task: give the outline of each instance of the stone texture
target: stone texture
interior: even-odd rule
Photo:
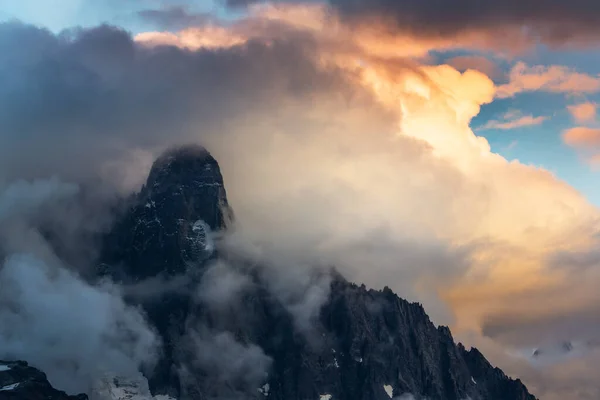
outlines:
[[[153,394],[169,394],[175,397],[199,399],[242,399],[303,400],[307,399],[342,400],[384,400],[410,393],[417,399],[444,400],[535,400],[520,381],[510,379],[500,370],[491,366],[477,349],[468,350],[454,341],[448,327],[435,327],[421,305],[404,301],[387,288],[381,291],[371,290],[348,282],[335,271],[331,272],[330,294],[309,332],[299,332],[289,309],[268,290],[268,283],[261,278],[261,267],[239,260],[230,260],[253,284],[245,288],[235,309],[216,312],[194,301],[192,294],[205,272],[219,256],[206,242],[207,229],[214,232],[226,229],[233,215],[227,201],[223,180],[216,160],[204,149],[184,148],[170,151],[156,161],[144,187],[106,239],[101,272],[121,282],[134,282],[155,276],[172,277],[184,275],[190,279],[185,290],[141,303],[165,342],[164,354],[156,370],[148,377]],[[196,364],[187,344],[186,328],[199,325],[208,332],[224,332],[251,352],[256,345],[270,361],[267,374],[257,382],[236,378],[225,379],[206,364]],[[193,229],[199,220],[205,223],[199,228]],[[182,380],[182,367],[187,371]]]

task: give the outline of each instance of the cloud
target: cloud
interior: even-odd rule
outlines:
[[[596,118],[597,108],[596,103],[586,102],[568,106],[568,110],[571,114],[575,120],[575,121],[579,123],[594,122]]]
[[[53,385],[73,393],[88,391],[95,380],[108,371],[120,374],[133,374],[144,364],[152,364],[157,353],[159,341],[139,311],[126,305],[118,294],[109,287],[93,287],[62,267],[51,267],[30,254],[14,254],[6,259],[0,270],[0,283],[3,288],[0,298],[0,356],[4,359],[23,359],[46,372]]]
[[[363,53],[382,58],[425,57],[432,50],[449,50],[469,47],[487,49],[489,45],[486,39],[476,36],[469,36],[459,42],[452,37],[422,37],[409,32],[398,32],[388,29],[385,25],[368,23],[350,24],[324,4],[315,3],[290,4],[286,5],[268,3],[250,6],[244,18],[221,24],[215,19],[199,25],[188,27],[176,33],[166,31],[156,32],[145,32],[136,36],[136,41],[143,42],[167,43],[191,49],[204,48],[208,40],[223,40],[223,34],[230,40],[235,39],[237,43],[256,38],[264,40],[268,38],[275,39],[290,35],[292,32],[318,36],[321,47],[330,46],[339,55],[341,49],[347,49],[349,53],[355,48],[363,49]],[[211,30],[219,30],[219,36],[210,33]]]
[[[563,142],[569,146],[574,148],[593,166],[597,165],[600,155],[600,128],[579,126],[565,130],[562,136]]]
[[[519,62],[513,66],[509,74],[509,82],[498,87],[497,97],[502,98],[509,98],[524,92],[544,91],[544,92],[576,94],[593,93],[600,91],[600,76],[595,76],[581,73],[567,67],[555,65],[547,66],[529,66],[523,62]]]
[[[518,146],[518,141],[516,140],[512,140],[505,148],[505,150],[511,150]]]
[[[99,233],[107,220],[107,214],[88,200],[80,186],[53,177],[47,180],[40,179],[32,181],[19,180],[0,186],[0,284],[3,289],[0,295],[0,359],[23,359],[44,370],[53,384],[71,392],[88,391],[93,382],[107,371],[118,373],[133,373],[143,366],[151,367],[160,348],[160,342],[140,311],[125,304],[118,288],[107,282],[95,286],[84,279],[94,255],[90,235]],[[100,197],[92,196],[99,202]]]
[[[187,7],[179,6],[173,6],[161,9],[147,9],[139,11],[138,15],[142,20],[150,23],[162,29],[181,29],[190,26],[203,24],[212,18],[207,14],[198,14],[190,12]]]
[[[250,344],[240,343],[230,332],[210,332],[207,328],[200,326],[188,330],[187,343],[187,354],[189,361],[181,366],[179,372],[182,382],[184,396],[196,396],[200,393],[208,398],[222,399],[243,399],[248,398],[248,393],[256,393],[257,388],[262,386],[267,378],[273,360],[266,355],[260,347]],[[198,374],[193,372],[195,368],[200,368],[207,375],[200,381]]]
[[[507,130],[531,126],[535,126],[541,124],[549,118],[544,116],[523,115],[518,111],[510,111],[503,115],[501,120],[491,120],[486,123],[477,129],[490,129]]]
[[[493,79],[497,79],[502,77],[503,73],[498,65],[484,56],[467,55],[469,56],[459,56],[448,59],[445,62],[460,71],[465,71],[468,69],[478,70]]]
[[[481,337],[486,322],[514,312],[523,321],[535,320],[548,328],[543,335],[551,336],[562,327],[554,316],[581,311],[581,321],[592,321],[598,277],[592,274],[582,280],[547,262],[554,251],[585,251],[596,245],[598,210],[579,193],[547,171],[504,159],[491,151],[488,141],[474,133],[469,125],[483,105],[493,101],[497,88],[485,74],[471,69],[462,73],[448,65],[422,65],[406,57],[419,56],[432,47],[427,43],[401,40],[376,26],[362,25],[359,29],[327,16],[320,7],[264,8],[236,23],[201,26],[175,33],[153,32],[131,37],[123,31],[107,26],[58,35],[24,25],[1,25],[1,64],[6,85],[0,85],[0,169],[5,180],[44,178],[53,174],[82,185],[100,181],[126,192],[136,189],[147,173],[148,161],[167,147],[189,142],[206,144],[220,163],[237,220],[229,248],[267,264],[271,289],[299,321],[308,323],[326,296],[327,275],[312,275],[315,266],[336,266],[346,277],[375,287],[390,286],[404,297],[423,302],[435,321],[450,322],[457,333],[473,331]],[[226,300],[245,288],[245,280],[227,269],[214,271]],[[259,351],[247,343],[222,342],[263,361]],[[212,347],[221,330],[200,334],[200,348]],[[505,323],[528,344],[538,341],[517,325]],[[582,295],[572,299],[557,295],[574,292]],[[154,40],[168,35],[170,42]]]
[[[475,8],[470,0],[460,0],[449,3],[440,3],[432,0],[407,2],[396,2],[383,0],[367,1],[329,0],[330,4],[351,20],[362,20],[366,18],[373,18],[385,23],[399,31],[407,31],[419,36],[430,37],[452,37],[458,40],[467,36],[478,36],[507,47],[511,45],[518,46],[524,42],[540,42],[551,45],[580,44],[594,44],[598,31],[598,19],[595,17],[600,9],[597,3],[592,0],[580,0],[570,3],[555,1],[550,3],[533,0],[522,1],[518,0],[499,2],[492,0],[479,1]]]
[[[219,260],[214,264],[203,274],[201,282],[197,289],[197,299],[215,313],[216,318],[226,318],[231,317],[230,313],[240,302],[247,291],[253,287],[253,283],[250,277],[242,271],[237,269],[223,260]],[[237,313],[233,310],[235,319]]]
[[[564,142],[572,147],[587,148],[596,148],[600,146],[600,129],[591,128],[585,127],[574,127],[576,128],[571,128],[564,132],[563,137]]]
[[[34,218],[42,205],[59,202],[64,199],[72,197],[78,193],[79,189],[77,185],[61,182],[55,177],[48,180],[39,180],[31,182],[25,181],[17,181],[3,188],[0,198],[0,221],[6,223],[6,219]]]

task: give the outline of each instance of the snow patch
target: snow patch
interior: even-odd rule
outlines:
[[[475,384],[477,384],[477,383],[473,377],[471,377],[471,381]]]
[[[202,220],[197,220],[192,226],[192,230],[196,237],[197,244],[203,252],[213,253],[215,245],[211,235],[211,230],[208,224]]]
[[[7,365],[0,365],[0,372],[7,371],[11,369],[12,368]]]
[[[0,391],[8,391],[16,389],[20,384],[21,383],[16,383],[14,384],[8,385],[1,388],[0,387]]]
[[[265,396],[267,396],[269,395],[270,387],[269,383],[264,384],[266,385],[261,386],[263,387],[257,389],[258,391],[259,392]]]
[[[383,385],[383,388],[391,400],[392,397],[393,399],[393,387],[390,385]]]
[[[124,377],[107,374],[105,377],[97,381],[92,389],[90,396],[90,400],[173,400],[171,397],[163,395],[153,397],[150,392],[146,378],[141,375]]]
[[[323,394],[325,395],[320,395],[320,400],[331,400],[332,396],[331,394]]]

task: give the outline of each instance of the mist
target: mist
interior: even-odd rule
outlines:
[[[88,281],[97,245],[93,239],[63,241],[73,248],[59,252],[40,230],[40,221],[50,220],[58,236],[91,238],[111,224],[110,202],[138,191],[154,159],[165,149],[188,143],[205,145],[219,162],[237,222],[218,245],[226,252],[259,265],[271,292],[294,317],[295,327],[305,334],[328,296],[331,266],[349,279],[377,288],[388,286],[406,299],[422,302],[433,321],[457,327],[457,336],[499,351],[491,360],[519,372],[528,369],[506,354],[518,345],[532,345],[535,338],[518,324],[498,318],[509,310],[523,321],[534,320],[540,309],[558,302],[557,292],[577,288],[580,298],[560,303],[561,311],[581,310],[582,319],[593,327],[597,277],[584,281],[565,274],[566,264],[548,265],[547,259],[589,251],[599,214],[580,194],[545,170],[506,160],[491,151],[488,143],[468,127],[481,105],[494,99],[495,84],[483,74],[471,70],[462,74],[448,66],[419,66],[401,56],[382,57],[385,45],[370,52],[352,35],[345,44],[333,32],[290,22],[289,14],[268,10],[232,27],[225,26],[196,45],[194,32],[173,33],[167,46],[158,34],[137,39],[118,27],[67,30],[59,34],[19,23],[0,24],[0,182],[7,182],[0,200],[2,266],[0,278],[12,283],[15,293],[3,292],[0,318],[13,321],[14,331],[0,331],[0,356],[22,357],[42,368],[52,368],[49,378],[61,389],[83,390],[65,377],[76,372],[86,384],[104,368],[126,372],[151,365],[161,346],[141,311],[125,304],[124,296],[147,298],[186,286],[180,282],[151,281],[129,287]],[[215,370],[216,378],[246,388],[257,384],[270,361],[259,348],[203,326],[191,326],[188,343],[200,356],[188,362]],[[225,264],[211,265],[197,299],[216,310],[233,308],[253,282],[241,269]],[[92,190],[96,213],[74,212],[67,200]],[[550,338],[558,337],[563,322],[543,313],[541,322]],[[227,349],[227,357],[241,360],[231,371],[206,349]],[[489,321],[498,321],[510,334],[481,338]],[[529,380],[551,393],[553,376],[531,373]],[[35,355],[14,338],[37,344]],[[507,289],[517,279],[522,285],[515,293]],[[267,16],[276,23],[255,28]],[[50,340],[57,351],[41,351]],[[246,373],[252,365],[258,365],[256,375]],[[324,21],[309,13],[317,25]],[[81,300],[70,308],[72,298]]]

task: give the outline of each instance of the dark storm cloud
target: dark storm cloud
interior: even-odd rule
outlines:
[[[488,0],[456,0],[450,1],[422,0],[373,0],[365,1],[331,0],[332,4],[348,14],[357,15],[374,13],[393,17],[400,27],[406,27],[417,32],[433,35],[451,35],[466,31],[490,30],[507,26],[525,26],[531,29],[529,34],[553,41],[559,41],[583,34],[597,34],[600,17],[600,3],[594,0],[577,0],[566,2],[562,0],[510,0],[506,1]]]
[[[346,84],[343,74],[318,68],[311,60],[312,44],[305,38],[284,38],[270,45],[254,42],[227,49],[192,52],[171,47],[149,48],[138,46],[125,31],[107,26],[81,31],[73,30],[56,36],[47,31],[20,24],[0,24],[0,133],[0,179],[47,177],[56,173],[68,180],[97,179],[117,168],[123,157],[135,157],[135,150],[157,150],[182,143],[202,141],[203,137],[218,135],[236,117],[261,113],[267,115],[280,104],[279,97],[300,99],[330,91],[350,94],[352,88]],[[115,179],[127,179],[121,169]]]
[[[521,44],[513,42],[517,38],[557,45],[573,42],[587,43],[600,41],[600,2],[593,0],[576,0],[572,1],[556,0],[426,0],[328,0],[327,2],[351,21],[358,22],[371,17],[380,18],[390,29],[423,37],[434,38],[442,37],[448,38],[469,34],[481,35],[478,39],[486,42],[493,41],[502,41],[502,37],[485,37],[503,32],[508,42],[501,42],[507,46],[517,46]],[[261,1],[249,0],[225,0],[230,7],[246,6]],[[286,2],[297,2],[293,0]]]

